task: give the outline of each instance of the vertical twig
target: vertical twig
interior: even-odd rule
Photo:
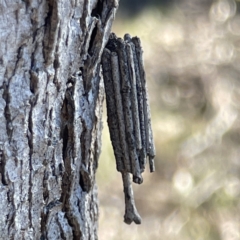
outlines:
[[[129,71],[130,75],[131,89],[131,100],[132,112],[134,127],[134,133],[136,144],[136,149],[139,150],[142,148],[141,139],[140,125],[139,121],[138,108],[137,92],[136,85],[136,80],[134,64],[132,51],[130,43],[126,43],[126,48],[128,60]],[[134,175],[133,181],[137,183],[142,183],[141,171],[140,169],[138,155],[133,162],[132,160],[133,173],[133,177]]]
[[[133,55],[131,45],[132,44],[128,43],[126,45],[128,60],[130,76],[132,94],[131,95],[132,110],[134,123],[134,129],[136,141],[136,145],[137,149],[141,149],[142,147],[141,140],[140,125],[138,111],[138,101],[137,97],[136,80],[136,76],[134,64]]]
[[[128,61],[125,42],[122,39],[118,38],[117,41],[117,51],[119,58],[119,64],[121,76],[121,83],[122,83],[121,87],[123,106],[124,110],[125,122],[126,131],[127,143],[129,148],[131,163],[132,169],[131,173],[137,172],[137,170],[132,170],[137,168],[136,161],[138,161],[138,158],[135,140],[133,122],[133,116],[131,106],[132,108],[131,100],[131,96],[132,92],[131,89],[131,85],[129,71]],[[142,178],[139,174],[139,176],[136,180],[134,177],[134,182],[142,183]]]
[[[122,150],[119,135],[119,130],[117,116],[116,109],[116,105],[114,95],[114,90],[112,80],[112,76],[111,57],[111,53],[108,49],[104,49],[102,57],[102,61],[103,75],[106,94],[107,109],[108,109],[107,113],[108,117],[108,123],[110,134],[110,136],[114,150],[115,158],[116,160],[117,170],[121,172],[125,170],[124,169],[122,158]]]
[[[122,175],[124,191],[125,199],[125,209],[124,222],[128,224],[131,224],[133,220],[136,224],[141,224],[141,218],[136,208],[134,198],[131,181],[129,173],[124,173],[123,171]]]
[[[128,172],[131,172],[131,168],[128,151],[128,147],[126,144],[125,127],[123,111],[122,103],[122,99],[120,89],[120,75],[119,68],[118,57],[116,52],[112,52],[111,55],[112,74],[113,80],[114,95],[112,97],[116,99],[116,108],[118,121],[119,127],[119,134],[121,142],[122,150],[123,153],[125,170]]]
[[[146,137],[147,151],[149,158],[149,162],[150,170],[151,172],[155,171],[154,161],[155,153],[155,148],[153,140],[151,122],[150,109],[148,101],[148,95],[147,91],[145,73],[143,63],[142,51],[140,39],[137,37],[133,37],[132,40],[136,48],[136,52],[139,66],[140,73],[143,89],[143,97],[144,101],[143,102],[144,110],[144,114],[146,130]]]
[[[143,91],[142,84],[140,76],[140,73],[138,61],[136,51],[135,46],[132,41],[131,44],[130,42],[131,46],[133,55],[133,59],[134,63],[136,80],[137,95],[138,107],[138,113],[139,117],[140,129],[142,147],[138,153],[139,158],[139,162],[141,170],[141,172],[143,172],[145,168],[146,162],[146,132],[144,118],[143,96]]]

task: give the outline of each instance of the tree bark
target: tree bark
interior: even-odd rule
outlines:
[[[54,0],[6,0],[2,0],[0,6],[0,115],[0,239],[18,239],[97,239],[98,204],[95,177],[101,145],[103,86],[100,74],[100,61],[103,49],[109,37],[112,24],[118,4],[117,0],[78,0],[74,1]]]

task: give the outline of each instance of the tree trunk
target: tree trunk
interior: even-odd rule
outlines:
[[[101,119],[103,95],[103,85],[100,75],[100,61],[103,49],[108,39],[118,3],[113,0],[78,0],[74,1],[54,0],[17,0],[6,0],[0,2],[0,89],[1,93],[0,100],[0,211],[0,239],[68,239],[97,239],[98,204],[95,177],[101,145]]]

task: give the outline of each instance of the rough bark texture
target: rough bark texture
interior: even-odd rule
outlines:
[[[97,191],[95,181],[95,176],[101,144],[100,136],[101,132],[101,111],[103,96],[103,85],[100,79],[100,60],[103,49],[108,39],[112,23],[117,6],[117,1],[111,0],[77,0],[73,1],[57,0],[16,0],[4,0],[0,4],[0,119],[0,239],[97,239],[97,224],[98,214]]]

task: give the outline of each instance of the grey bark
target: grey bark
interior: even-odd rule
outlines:
[[[103,94],[103,84],[100,77],[100,61],[103,49],[109,37],[111,27],[118,4],[117,0],[72,0],[68,1],[60,0],[6,0],[2,0],[0,6],[0,127],[0,239],[97,239],[98,202],[95,176],[101,144],[101,121]]]

